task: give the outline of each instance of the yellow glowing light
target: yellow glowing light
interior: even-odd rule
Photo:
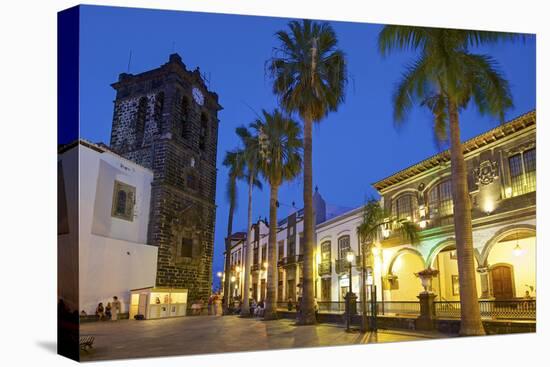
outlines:
[[[241,267],[239,266],[237,266],[235,270],[238,272],[240,272],[241,271]]]
[[[235,285],[235,289],[237,290],[238,289],[238,285]]]
[[[419,222],[419,227],[423,229],[426,227],[426,222],[427,221],[423,220]]]
[[[346,260],[350,263],[352,263],[355,257],[356,256],[352,253],[354,252],[348,252],[346,256]]]
[[[513,254],[518,257],[522,255],[524,251],[520,246],[518,242],[513,250]]]
[[[419,213],[421,217],[425,217],[426,212],[425,210],[425,206],[423,205],[422,204],[419,208]]]
[[[230,282],[235,282],[236,278],[235,276],[231,276],[230,280],[232,281]]]
[[[265,262],[264,261],[263,266],[266,270],[268,266],[268,264],[269,263]]]
[[[510,187],[506,187],[505,191],[505,195],[508,199],[509,198],[512,196],[512,188]]]
[[[373,247],[371,251],[374,256],[377,256],[380,252],[380,251],[378,247]]]
[[[492,200],[487,200],[484,205],[484,210],[486,214],[491,214],[494,210],[494,204]]]
[[[382,231],[383,236],[384,238],[388,238],[390,234],[390,233],[389,229],[385,228]]]

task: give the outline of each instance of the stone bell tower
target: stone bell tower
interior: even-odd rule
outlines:
[[[148,233],[148,244],[158,247],[158,260],[156,286],[189,289],[189,303],[198,298],[207,298],[210,291],[215,219],[216,163],[218,128],[219,121],[217,115],[222,108],[218,102],[217,94],[208,90],[198,68],[193,71],[188,70],[178,54],[171,54],[168,62],[158,68],[138,74],[122,73],[112,86],[116,91],[110,146],[112,150],[137,163],[151,169],[154,173],[151,195],[151,209]]]

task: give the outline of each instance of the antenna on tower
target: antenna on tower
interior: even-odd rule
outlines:
[[[127,68],[127,72],[130,73],[131,60],[132,56],[132,51],[130,48],[129,55],[129,56]]]

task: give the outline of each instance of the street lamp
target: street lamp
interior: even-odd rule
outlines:
[[[352,264],[355,258],[354,252],[350,251],[346,254],[346,259],[349,265],[349,290],[347,296],[346,294],[347,316],[346,331],[350,331],[351,320],[352,310],[352,299],[353,295],[352,288]]]
[[[222,281],[223,273],[220,271],[218,271],[217,274],[217,276],[219,280],[220,288],[220,292],[223,288]]]

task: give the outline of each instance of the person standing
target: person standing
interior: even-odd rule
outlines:
[[[105,319],[107,320],[111,320],[112,316],[112,306],[110,302],[108,302],[105,308]]]
[[[112,309],[112,320],[116,321],[118,319],[118,315],[120,311],[121,307],[120,301],[119,301],[117,296],[113,296]]]

